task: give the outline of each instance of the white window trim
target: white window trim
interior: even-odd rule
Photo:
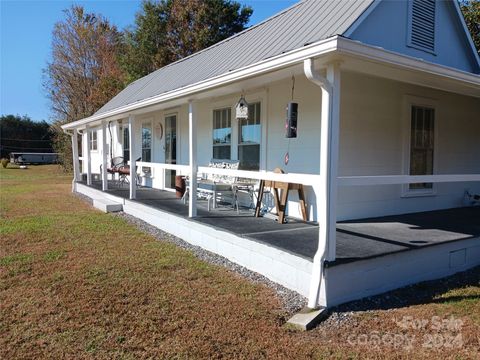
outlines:
[[[210,108],[210,133],[212,157],[213,157],[213,114],[215,110],[221,110],[227,108],[231,108],[231,135],[232,139],[230,144],[231,148],[231,160],[238,160],[238,148],[239,144],[238,139],[238,122],[235,117],[235,107],[239,98],[240,98],[241,94],[237,94],[234,96],[230,96],[221,100],[213,101]],[[267,136],[267,90],[261,90],[251,94],[244,95],[248,104],[256,103],[260,103],[260,116],[261,136],[259,160],[259,172],[265,171],[267,158],[266,156]]]
[[[167,129],[166,118],[169,117],[175,117],[176,121],[176,164],[180,163],[181,140],[181,136],[180,121],[179,111],[171,111],[174,109],[169,109],[169,112],[163,112],[161,116],[162,120],[161,121],[163,128],[163,133],[161,141],[161,145],[163,152],[163,160],[165,164],[167,162],[166,155],[166,133]],[[166,187],[166,172],[169,170],[164,169],[162,172],[162,190],[170,192],[175,192],[175,185],[171,188]],[[177,171],[176,174],[181,176],[181,171]]]
[[[435,174],[438,167],[438,123],[439,125],[438,100],[412,95],[405,95],[403,100],[403,167],[403,174],[410,175],[411,138],[411,107],[413,106],[426,107],[434,109],[434,143],[433,170],[433,174]],[[408,184],[402,184],[401,197],[403,198],[437,196],[437,184],[433,183],[432,189],[410,189]]]
[[[151,132],[150,155],[151,158],[150,163],[154,162],[154,158],[153,157],[154,153],[153,148],[154,150],[154,136],[153,119],[149,119],[146,121],[142,121],[141,126],[141,149],[142,155],[143,157],[143,129],[145,125],[150,127]],[[142,158],[142,163],[146,161]]]
[[[438,11],[437,4],[435,4],[435,8],[434,31],[434,47],[433,51],[430,49],[420,46],[416,45],[412,43],[412,31],[413,1],[411,0],[406,1],[407,5],[407,36],[406,43],[407,47],[413,48],[421,51],[426,52],[435,56],[437,56],[436,52],[437,46],[437,31],[438,15]]]
[[[125,133],[126,129],[128,132],[128,123],[126,124],[122,124],[121,131],[121,156],[124,157],[125,148]],[[125,163],[131,159],[126,159],[124,158]],[[130,153],[130,143],[129,146],[128,150]]]
[[[238,143],[235,137],[238,136],[237,131],[234,125],[236,124],[236,120],[234,117],[234,109],[235,105],[232,105],[232,101],[223,101],[221,102],[217,102],[212,108],[210,112],[210,130],[211,152],[211,158],[213,158],[213,150],[215,146],[227,146],[227,144],[221,144],[215,145],[213,142],[213,126],[214,112],[224,110],[229,108],[231,116],[231,140],[229,145],[230,147],[230,160],[238,160],[238,154],[237,149],[234,144]]]
[[[177,146],[176,151],[176,160],[177,164],[181,163],[180,158],[181,160],[181,154],[180,156],[182,146],[181,139],[181,128],[179,112],[178,111],[174,111],[174,112],[163,113],[163,120],[162,124],[163,126],[163,136],[161,141],[163,150],[165,151],[166,131],[166,118],[168,117],[175,116],[176,120],[176,142]],[[164,155],[164,161],[166,161],[165,154]]]
[[[88,146],[88,150],[89,149],[91,153],[98,153],[99,149],[98,142],[98,129],[91,129],[89,133],[90,133],[90,135],[89,137],[87,133]],[[95,140],[96,144],[96,149],[92,149],[92,143],[93,135],[95,132],[96,138]]]

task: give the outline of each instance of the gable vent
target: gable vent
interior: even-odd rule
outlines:
[[[434,52],[435,48],[435,0],[411,0],[410,25],[410,38],[409,45],[428,51]]]

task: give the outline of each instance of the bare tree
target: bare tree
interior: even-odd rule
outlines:
[[[124,87],[124,77],[118,62],[118,55],[121,50],[121,33],[104,18],[99,15],[86,13],[82,6],[73,6],[65,12],[65,19],[55,24],[52,39],[52,59],[44,70],[44,86],[51,104],[55,150],[61,154],[62,162],[66,168],[71,168],[71,152],[69,140],[61,131],[60,125],[80,119],[91,115]]]

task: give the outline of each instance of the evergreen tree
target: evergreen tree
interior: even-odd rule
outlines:
[[[212,45],[245,29],[253,10],[234,1],[226,0],[163,0],[159,1],[147,0],[142,3],[141,11],[136,15],[135,26],[125,32],[126,50],[122,58],[122,64],[127,74],[128,81],[133,81],[154,71],[168,64]]]

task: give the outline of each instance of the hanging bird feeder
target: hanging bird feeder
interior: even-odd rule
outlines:
[[[236,105],[236,119],[239,120],[248,119],[249,117],[248,104],[243,95],[242,95]]]

